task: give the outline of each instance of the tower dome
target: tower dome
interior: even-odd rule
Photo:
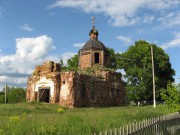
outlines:
[[[108,66],[109,64],[109,54],[105,46],[102,42],[98,40],[98,36],[99,34],[97,29],[95,29],[94,21],[95,19],[96,18],[92,17],[92,28],[89,33],[90,38],[80,50],[79,53],[79,68],[81,69],[91,67],[95,66],[93,65]]]
[[[90,39],[90,40],[85,43],[85,44],[81,49],[81,51],[92,49],[97,50],[107,50],[105,46],[102,42],[98,40]]]

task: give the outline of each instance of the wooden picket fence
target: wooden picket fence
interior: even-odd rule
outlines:
[[[157,117],[156,118],[152,118],[135,123],[122,127],[108,130],[104,132],[101,132],[97,135],[180,135],[180,114],[179,112],[175,112],[177,113],[174,113]],[[94,135],[96,135],[95,133]]]

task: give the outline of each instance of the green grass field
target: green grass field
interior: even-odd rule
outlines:
[[[151,106],[138,106],[140,107],[134,106],[117,107],[103,108],[76,108],[63,110],[60,106],[55,104],[31,103],[21,103],[19,104],[0,104],[0,135],[44,135],[48,134],[49,135],[53,134],[54,135],[58,134],[63,135],[86,135],[95,133],[99,133],[100,131],[104,131],[107,129],[118,127],[131,123],[143,120],[149,118],[169,113],[171,112],[162,105],[157,106],[155,109]]]

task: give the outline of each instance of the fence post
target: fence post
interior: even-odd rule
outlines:
[[[110,131],[110,135],[113,135],[113,132],[111,128]]]
[[[138,122],[136,122],[136,133],[138,130]]]
[[[119,135],[122,135],[122,128],[120,127],[119,131]]]
[[[152,121],[152,118],[150,118],[150,131],[151,135],[153,131]]]
[[[134,133],[135,129],[134,130],[135,127],[133,122],[132,127],[132,133]]]
[[[105,131],[105,135],[125,135],[152,135],[156,134],[161,135],[172,134],[176,134],[177,131],[180,127],[180,113],[173,113],[171,114],[165,115],[152,118],[144,120],[140,122],[136,122],[119,128],[119,131],[117,128],[108,130]],[[103,135],[103,132],[100,132],[99,135]],[[95,132],[94,135],[96,135]]]
[[[123,135],[125,135],[125,131],[124,133],[125,130],[123,125],[122,134]]]
[[[118,135],[117,132],[117,128],[115,128],[115,130],[114,135]]]
[[[105,134],[106,135],[108,135],[108,131],[106,129]]]
[[[131,127],[132,127],[130,123],[129,128],[129,132],[131,135],[132,131]]]
[[[127,124],[126,133],[128,135],[128,126]]]

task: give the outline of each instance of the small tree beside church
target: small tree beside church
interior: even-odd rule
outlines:
[[[180,83],[176,85],[177,84],[168,83],[167,85],[167,89],[163,90],[161,94],[162,100],[164,100],[167,107],[171,109],[173,111],[180,111]]]

